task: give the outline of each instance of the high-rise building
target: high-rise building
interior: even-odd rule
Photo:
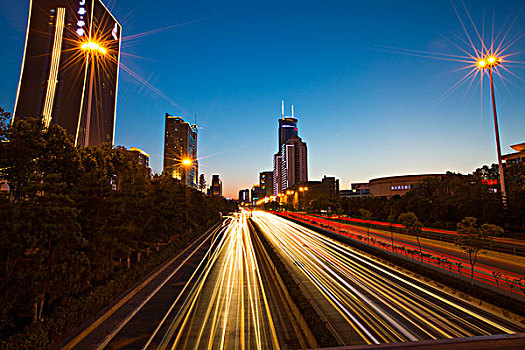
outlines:
[[[164,163],[163,170],[173,177],[182,181],[190,187],[197,188],[198,174],[197,147],[197,127],[195,124],[191,125],[183,120],[181,116],[172,116],[166,112],[165,121]]]
[[[273,171],[264,171],[266,172],[261,172],[259,176],[260,196],[262,198],[268,196],[268,197],[273,195]]]
[[[246,204],[244,205],[250,204],[250,190],[248,189],[244,189],[239,191],[239,197],[238,199],[239,203]]]
[[[213,196],[222,196],[222,182],[219,175],[212,175],[212,179],[210,188],[208,194],[208,195]]]
[[[283,144],[281,151],[283,156],[281,176],[281,185],[283,191],[297,183],[308,181],[307,162],[307,148],[306,143],[303,142],[300,137],[294,135]]]
[[[299,182],[308,181],[307,160],[307,150],[306,143],[302,141],[298,135],[297,120],[294,114],[294,106],[292,105],[292,117],[285,117],[284,110],[284,102],[283,100],[281,119],[279,119],[279,138],[278,153],[274,155],[273,188],[273,194],[276,195],[283,192],[291,186]]]
[[[106,142],[112,144],[114,137],[121,36],[121,26],[100,0],[31,0],[29,17],[21,72],[14,112],[13,122],[25,118],[40,118],[47,127],[51,122],[62,126],[74,139],[77,146],[98,146]]]
[[[265,197],[261,196],[260,191],[261,190],[259,185],[254,185],[251,190],[251,195],[252,205],[255,205],[258,200],[262,198],[264,198]]]
[[[277,196],[280,193],[282,193],[282,185],[281,181],[282,177],[281,175],[282,169],[282,157],[279,152],[274,155],[273,164],[273,195]]]

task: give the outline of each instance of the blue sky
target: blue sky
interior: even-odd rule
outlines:
[[[258,172],[272,169],[272,155],[277,151],[277,120],[280,115],[282,98],[286,103],[287,115],[293,103],[299,122],[299,134],[308,145],[309,179],[316,180],[330,174],[340,179],[341,188],[348,188],[351,182],[359,182],[382,176],[453,171],[467,173],[482,165],[497,161],[488,84],[481,91],[478,78],[470,88],[468,83],[447,95],[448,90],[465,75],[465,63],[396,53],[401,49],[464,56],[460,48],[470,51],[466,36],[450,1],[383,1],[363,0],[331,1],[169,1],[114,0],[105,2],[122,24],[124,37],[174,25],[179,26],[123,43],[122,63],[153,85],[167,100],[122,71],[120,80],[115,144],[138,147],[149,153],[154,171],[162,171],[164,113],[180,115],[192,122],[196,113],[200,129],[198,151],[202,169],[209,183],[212,174],[221,174],[225,195],[236,198],[239,189],[250,187],[258,181]],[[0,0],[0,31],[3,51],[0,60],[0,106],[9,111],[13,109],[23,51],[29,1]],[[516,77],[504,71],[507,82],[496,79],[496,94],[503,152],[510,152],[509,145],[525,141],[525,65],[507,64]],[[514,22],[506,41],[525,31],[525,14],[516,15],[525,5],[520,1],[476,1],[465,2],[475,24],[488,37],[493,24],[496,32]],[[461,2],[453,0],[475,44],[479,42]],[[525,50],[525,40],[522,36],[508,52]],[[518,54],[511,59],[524,62],[525,54]]]

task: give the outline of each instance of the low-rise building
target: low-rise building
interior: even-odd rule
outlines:
[[[510,146],[512,149],[516,151],[517,152],[510,153],[502,156],[502,158],[506,163],[510,164],[514,164],[521,163],[525,162],[525,142],[523,143],[522,143]]]
[[[446,175],[444,174],[424,174],[422,175],[406,175],[386,177],[373,179],[369,181],[370,196],[379,197],[391,197],[397,195],[403,196],[410,190],[414,188],[425,179],[430,178],[440,178]]]

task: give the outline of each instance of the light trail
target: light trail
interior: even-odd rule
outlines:
[[[345,245],[285,219],[263,212],[254,212],[254,220],[271,243],[285,259],[289,266],[297,273],[303,273],[309,282],[305,288],[315,288],[348,324],[337,332],[354,331],[359,342],[371,344],[434,339],[454,338],[496,334],[522,332],[521,326],[493,315],[411,277],[403,274]]]
[[[229,226],[224,226],[224,232],[213,253],[208,255],[206,265],[200,274],[194,278],[196,282],[182,306],[165,333],[158,349],[264,349],[268,348],[279,349],[280,347],[267,296],[260,272],[245,213],[236,214]]]
[[[460,275],[461,279],[466,278],[470,279],[470,267],[468,258],[451,243],[444,243],[425,239],[422,251],[425,254],[429,254],[433,257],[422,262],[423,263],[441,269],[446,273],[450,273],[452,269]],[[474,280],[505,291],[512,294],[521,295],[520,289],[502,285],[498,285],[495,281],[493,272],[500,272],[502,275],[512,279],[519,279],[521,275],[515,265],[504,268],[498,266],[502,259],[491,258],[483,256],[479,258],[474,270]],[[351,226],[351,222],[365,223],[367,221],[361,219],[339,218],[339,220],[348,221],[349,224],[335,222],[320,216],[312,215],[304,215],[292,213],[285,214],[295,219],[319,226],[326,225],[336,233],[353,239],[357,239],[366,235],[366,228]],[[375,247],[383,249],[391,253],[386,247],[391,245],[391,240],[390,233],[375,229],[370,228],[370,237],[374,238],[373,242],[360,241]],[[395,244],[397,248],[402,247],[414,251],[418,251],[418,247],[414,236],[409,236],[397,233],[395,240]],[[457,236],[457,232],[451,231],[424,228],[423,231],[442,233],[452,237]],[[376,221],[368,221],[372,224],[382,226],[383,225],[387,231],[389,224]],[[445,259],[451,264],[450,269],[435,258]],[[395,254],[404,258],[409,255],[403,255],[403,251],[396,250]],[[523,245],[523,242],[512,240],[513,244],[519,245]],[[420,258],[412,258],[414,262],[422,263]],[[404,226],[397,224],[392,224],[393,227],[401,228]]]

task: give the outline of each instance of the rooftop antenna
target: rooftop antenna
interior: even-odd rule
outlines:
[[[282,119],[284,119],[284,100],[282,100]]]
[[[292,104],[291,108],[292,114],[292,118],[294,118],[294,105]]]

